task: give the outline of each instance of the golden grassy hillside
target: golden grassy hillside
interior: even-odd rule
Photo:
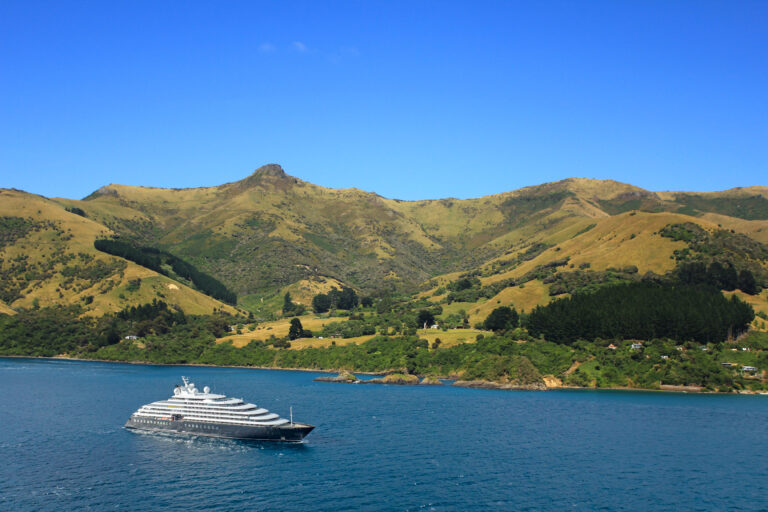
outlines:
[[[96,251],[92,242],[100,236],[110,234],[110,230],[98,222],[69,212],[58,202],[15,190],[0,190],[0,217],[21,218],[35,227],[30,232],[2,248],[2,268],[5,279],[1,286],[8,293],[16,289],[13,302],[6,305],[14,308],[68,304],[80,304],[93,316],[122,309],[127,306],[149,302],[156,298],[181,307],[185,312],[193,314],[211,313],[214,308],[234,312],[233,308],[155,272],[125,260]]]
[[[686,191],[675,192],[673,191],[667,191],[657,192],[658,196],[665,200],[674,200],[677,195],[702,195],[713,198],[731,198],[748,197],[757,195],[768,198],[768,186],[754,185],[756,186],[738,187],[722,191],[710,192],[706,193]]]
[[[0,302],[0,314],[10,315],[14,315],[17,313],[13,309],[8,306],[3,302]]]
[[[331,286],[351,286],[363,293],[396,289],[408,291],[427,279],[433,286],[421,296],[432,298],[435,289],[469,269],[481,269],[484,285],[524,274],[539,265],[567,257],[575,268],[588,263],[593,270],[634,265],[642,272],[664,273],[673,267],[672,252],[684,245],[655,234],[667,224],[691,221],[711,228],[717,225],[768,242],[768,187],[757,186],[712,193],[676,192],[652,192],[616,181],[573,178],[472,199],[401,201],[354,189],[328,189],[290,176],[275,164],[265,165],[243,180],[212,187],[169,189],[111,184],[103,187],[84,200],[37,198],[45,218],[65,218],[72,237],[67,246],[89,248],[97,234],[116,233],[123,238],[171,252],[217,278],[239,294],[241,305],[256,314],[278,312],[284,292],[289,291],[296,303],[309,305],[314,294],[327,291]],[[95,309],[117,308],[128,280],[141,278],[148,286],[122,302],[175,292],[159,277],[158,284],[129,264],[121,281],[114,283],[109,291],[94,296]],[[495,271],[511,258],[537,242],[553,246],[518,267]],[[515,291],[515,300],[527,307],[544,301],[540,285]],[[53,291],[40,284],[39,300],[55,300],[61,286],[54,282]],[[183,287],[179,292],[193,308],[217,307],[203,299],[192,300]],[[64,212],[64,207],[82,208],[87,219]],[[514,299],[508,290],[488,303]],[[86,300],[82,290],[74,300]],[[116,299],[110,294],[119,288]]]
[[[333,278],[322,276],[315,276],[301,280],[276,290],[271,290],[266,293],[257,293],[240,297],[239,304],[258,316],[280,313],[283,306],[285,293],[289,293],[293,303],[305,306],[309,312],[312,307],[312,300],[315,295],[328,293],[332,288],[342,289],[343,283]]]
[[[553,242],[557,244],[533,259],[524,263],[512,270],[494,275],[483,279],[484,284],[490,283],[509,278],[522,276],[537,266],[568,257],[572,266],[577,267],[583,263],[589,263],[592,270],[603,270],[610,267],[617,268],[636,264],[640,273],[651,271],[661,274],[674,268],[674,260],[670,258],[674,250],[684,248],[686,244],[659,236],[658,231],[666,225],[691,221],[701,223],[698,219],[679,214],[661,213],[630,212],[625,214],[594,220],[595,227],[573,238],[560,242],[550,239],[544,242]]]
[[[714,213],[705,213],[700,218],[720,227],[748,235],[752,238],[765,244],[768,244],[768,221],[764,220],[748,220],[736,218]]]
[[[538,236],[528,239],[529,243],[542,242],[552,245],[536,257],[509,270],[492,273],[493,265],[522,251],[512,251],[478,266],[482,272],[481,282],[484,286],[514,278],[519,278],[539,266],[568,257],[568,264],[560,268],[566,272],[587,264],[590,270],[600,271],[612,268],[637,267],[640,275],[650,271],[660,275],[675,268],[673,251],[687,247],[685,243],[660,236],[658,231],[670,224],[693,222],[711,231],[718,229],[718,225],[744,233],[756,232],[765,221],[748,221],[741,219],[731,219],[729,224],[724,224],[721,216],[715,217],[711,214],[701,217],[696,217],[668,212],[652,213],[634,211],[613,216],[591,219],[588,226],[594,226],[583,233],[585,220],[540,232]],[[481,299],[476,303],[455,303],[443,306],[444,314],[452,314],[463,308],[469,315],[471,325],[482,321],[498,306],[513,306],[519,311],[531,311],[535,306],[548,304],[554,297],[549,296],[549,285],[535,279],[524,284],[505,288],[491,299]],[[440,302],[447,294],[434,295],[436,290],[459,278],[462,273],[454,272],[431,279],[427,290],[418,295],[423,298],[427,298],[434,302]],[[760,311],[768,311],[768,291],[758,296],[750,296],[735,292]]]

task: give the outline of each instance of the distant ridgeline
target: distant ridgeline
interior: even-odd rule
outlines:
[[[142,266],[172,278],[181,278],[189,281],[200,291],[214,298],[233,305],[237,303],[237,294],[231,291],[222,283],[213,277],[200,271],[189,263],[167,252],[151,247],[136,246],[120,240],[96,239],[93,246],[100,251],[127,259]]]

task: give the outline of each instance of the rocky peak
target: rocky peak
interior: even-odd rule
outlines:
[[[222,186],[235,193],[239,193],[247,189],[254,187],[262,187],[266,186],[283,190],[286,190],[295,184],[297,184],[301,181],[287,174],[279,164],[267,164],[256,169],[251,175],[244,179],[233,183]]]
[[[115,189],[110,185],[106,185],[101,187],[84,198],[82,199],[87,200],[94,199],[101,196],[111,196],[118,197],[119,195],[116,189]]]
[[[251,177],[264,176],[276,177],[281,178],[287,178],[289,177],[285,172],[282,167],[278,164],[267,164],[260,167],[254,171]]]

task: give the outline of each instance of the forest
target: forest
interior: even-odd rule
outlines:
[[[291,349],[287,338],[251,342],[242,347],[216,340],[229,333],[232,325],[246,320],[223,313],[211,315],[189,315],[158,300],[98,318],[83,317],[81,307],[53,307],[22,310],[15,316],[0,315],[0,355],[61,356],[89,359],[177,364],[202,364],[374,372],[398,372],[422,376],[503,382],[521,386],[542,387],[544,377],[560,379],[565,386],[659,389],[665,385],[699,386],[712,391],[765,390],[766,384],[753,373],[739,369],[744,366],[768,370],[768,334],[754,331],[734,343],[716,337],[708,343],[683,335],[681,340],[659,334],[648,335],[641,343],[618,336],[557,336],[559,331],[552,331],[543,336],[535,329],[546,307],[522,319],[524,327],[517,326],[518,318],[513,309],[501,307],[487,319],[497,332],[477,335],[474,341],[446,347],[420,338],[414,324],[432,312],[426,309],[406,310],[401,303],[380,314],[373,308],[344,313],[323,332],[398,332],[391,335],[378,334],[359,344],[335,345],[319,348]],[[729,316],[739,325],[738,315],[751,316],[740,301],[716,297],[705,287],[680,287],[673,289],[642,283],[613,288],[617,295],[602,290],[583,298],[617,303],[614,313],[622,315],[637,307],[640,313],[612,325],[616,328],[657,324],[652,320],[654,309],[647,305],[660,300],[681,308],[700,307],[708,301],[722,311],[709,310],[709,317]],[[595,303],[576,298],[557,301],[550,312],[564,315],[568,307],[570,320],[557,325],[574,326],[578,315],[596,322],[607,320],[586,314]]]
[[[679,341],[720,342],[737,336],[747,330],[755,315],[751,307],[734,296],[727,300],[717,288],[705,285],[668,284],[649,282],[639,282],[600,288],[593,293],[576,295],[556,300],[545,306],[539,306],[530,313],[526,325],[529,333],[535,337],[541,336],[549,341],[570,344],[580,339],[630,339],[647,340],[657,338],[667,338]]]
[[[189,281],[200,291],[205,294],[229,304],[233,305],[237,303],[237,295],[215,278],[198,270],[195,266],[167,252],[151,247],[137,246],[120,240],[96,239],[93,246],[100,251],[127,259],[142,266],[172,278],[179,278]]]

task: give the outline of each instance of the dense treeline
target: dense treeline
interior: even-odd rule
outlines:
[[[674,257],[679,263],[674,275],[682,281],[688,283],[705,283],[727,290],[741,289],[747,294],[758,294],[764,286],[768,285],[768,274],[763,266],[768,260],[768,246],[743,234],[720,229],[711,232],[693,223],[669,224],[658,233],[662,236],[687,243],[688,247],[674,251]]]
[[[189,336],[211,341],[226,334],[233,318],[226,314],[187,316],[181,310],[168,307],[166,303],[156,300],[149,304],[129,307],[115,314],[110,314],[97,318],[83,316],[84,311],[81,306],[50,307],[35,309],[22,309],[16,316],[0,315],[0,354],[7,355],[53,356],[64,354],[80,357],[97,357],[98,351],[120,344],[125,349],[133,350],[132,354],[148,353],[161,348],[167,338]],[[152,360],[159,362],[179,362],[175,360],[165,361],[161,353]],[[143,345],[148,351],[137,347],[136,341]],[[126,336],[138,337],[138,340],[126,339]],[[180,354],[180,348],[173,353]],[[149,340],[155,340],[156,346]],[[145,360],[142,356],[136,360]],[[128,357],[122,360],[132,360]]]
[[[72,206],[73,207],[65,207],[66,211],[83,217],[87,217],[87,216],[86,212],[82,209],[81,208]]]
[[[344,368],[354,371],[384,372],[393,371],[441,377],[498,381],[519,385],[541,386],[544,375],[560,377],[566,385],[594,387],[628,386],[655,389],[664,384],[701,386],[711,390],[766,389],[768,385],[758,375],[768,368],[768,334],[754,332],[736,344],[709,344],[706,348],[693,341],[681,343],[668,339],[645,340],[640,350],[631,349],[629,341],[612,340],[616,347],[608,348],[609,341],[578,341],[570,345],[533,339],[523,342],[510,332],[444,348],[413,335],[378,336],[364,343],[287,351],[288,342],[272,348],[262,341],[253,341],[240,349],[229,342],[217,343],[216,339],[226,334],[235,319],[229,315],[185,316],[161,302],[153,302],[99,318],[82,317],[83,310],[77,307],[22,310],[15,316],[0,315],[0,354],[46,356],[65,354],[75,357],[121,361],[143,361],[161,363],[192,363],[329,370]],[[126,339],[124,335],[136,333],[138,328],[145,331],[138,339]],[[756,366],[757,370],[743,371],[742,365]],[[300,321],[294,318],[298,330]]]
[[[729,301],[715,288],[702,285],[675,285],[642,282],[603,288],[591,294],[580,294],[554,301],[546,306],[534,308],[527,321],[528,330],[532,336],[542,335],[549,341],[560,343],[572,343],[579,339],[638,339],[669,338],[681,341],[720,342],[746,331],[754,316],[752,308],[734,296]]]
[[[135,246],[129,243],[119,240],[99,239],[94,241],[94,247],[100,251],[127,259],[145,267],[167,276],[172,277],[164,265],[168,265],[176,276],[191,281],[198,290],[214,298],[233,305],[237,303],[237,295],[231,291],[222,283],[213,277],[200,271],[189,263],[169,253],[155,248]]]
[[[88,356],[103,359],[148,361],[170,363],[193,363],[330,370],[345,368],[353,371],[384,372],[392,371],[471,380],[501,381],[521,385],[541,385],[543,375],[560,376],[568,386],[605,387],[627,386],[657,389],[663,384],[700,386],[712,390],[729,391],[735,389],[766,389],[766,384],[752,375],[721,365],[722,360],[738,365],[752,365],[762,369],[768,368],[768,336],[756,333],[741,343],[752,350],[732,352],[728,345],[719,347],[712,345],[708,351],[699,350],[697,343],[680,345],[670,340],[658,339],[645,342],[643,350],[631,350],[629,342],[617,342],[617,350],[607,349],[606,343],[581,341],[571,346],[544,341],[519,342],[502,336],[495,336],[447,348],[429,348],[426,341],[413,336],[384,337],[378,336],[364,343],[297,350],[275,350],[259,342],[253,342],[239,349],[230,343],[217,343],[203,330],[185,324],[167,335],[146,337],[147,350],[125,341],[102,348]],[[575,363],[581,364],[574,372],[567,372]]]
[[[17,315],[10,316],[0,315],[0,355],[25,355],[50,357],[64,353],[71,353],[89,345],[100,341],[99,330],[96,319],[79,317],[83,310],[77,306],[53,307],[20,311]]]
[[[350,310],[356,307],[359,303],[359,299],[357,294],[352,288],[344,287],[340,290],[334,287],[326,294],[318,294],[314,296],[312,302],[313,310],[317,313],[324,313],[332,309],[337,309]]]
[[[701,262],[694,262],[681,264],[675,271],[677,278],[682,282],[688,284],[707,284],[723,290],[731,291],[738,289],[750,295],[755,295],[761,291],[753,274],[750,270],[746,269],[736,270],[733,265],[727,263],[723,264],[717,261],[712,263],[708,266]]]

